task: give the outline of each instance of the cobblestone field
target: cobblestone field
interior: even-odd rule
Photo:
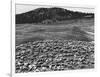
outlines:
[[[17,46],[16,45],[15,60],[16,64],[15,68],[15,72],[17,73],[36,72],[53,71],[69,70],[80,69],[94,68],[94,43],[92,42],[79,41],[65,40],[46,40],[42,41],[28,42],[27,43],[21,44]]]

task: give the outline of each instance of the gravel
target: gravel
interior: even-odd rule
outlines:
[[[94,68],[94,43],[92,42],[81,41],[65,40],[46,40],[42,41],[38,41],[30,42],[22,44],[16,46],[15,61],[16,62],[15,67],[15,72],[18,73],[34,72],[38,72],[53,71],[70,70],[81,69]]]

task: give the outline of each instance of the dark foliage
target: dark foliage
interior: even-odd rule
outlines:
[[[16,24],[29,23],[41,23],[46,20],[51,20],[52,22],[53,23],[57,21],[61,21],[70,19],[83,18],[87,18],[94,17],[94,14],[90,13],[88,13],[74,12],[66,9],[54,7],[52,8],[38,8],[36,9],[25,13],[19,14],[16,15]]]

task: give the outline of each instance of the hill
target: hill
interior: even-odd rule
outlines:
[[[94,14],[92,13],[88,13],[76,12],[65,9],[63,8],[53,7],[51,8],[38,8],[34,10],[32,10],[28,12],[20,14],[17,14],[16,17],[16,24],[32,23],[36,23],[47,24],[56,23],[60,21],[68,20],[72,19],[87,18],[93,18],[94,16]]]

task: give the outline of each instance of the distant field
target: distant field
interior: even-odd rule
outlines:
[[[90,19],[85,19],[71,20],[59,22],[58,24],[52,24],[48,25],[42,24],[16,24],[16,45],[27,42],[31,41],[42,40],[49,39],[53,40],[55,39],[70,40],[74,40],[89,41],[93,41],[94,39],[94,19],[92,18]]]

